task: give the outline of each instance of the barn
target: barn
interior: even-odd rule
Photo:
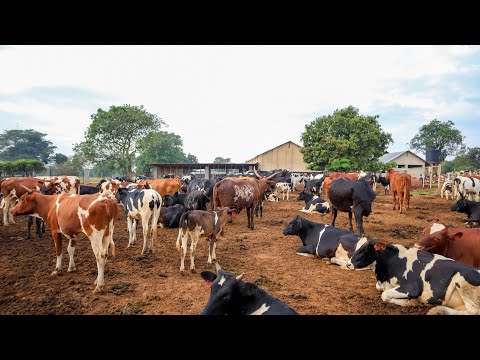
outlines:
[[[263,170],[282,169],[288,170],[294,172],[303,172],[307,170],[307,166],[308,164],[303,161],[303,155],[301,152],[302,147],[290,141],[289,141],[264,152],[246,161],[246,163],[251,164],[258,163],[258,167]]]
[[[386,154],[379,158],[379,161],[383,163],[395,162],[397,164],[396,171],[410,174],[414,178],[419,178],[420,174],[425,174],[426,161],[417,155],[407,149],[406,151],[395,152]]]

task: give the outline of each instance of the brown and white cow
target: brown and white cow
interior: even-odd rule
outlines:
[[[191,260],[190,269],[193,273],[195,271],[194,258],[194,254],[199,238],[202,236],[210,241],[209,250],[208,264],[212,264],[212,260],[216,260],[216,255],[215,251],[217,235],[223,235],[223,228],[228,220],[228,212],[231,210],[227,207],[223,207],[220,211],[213,211],[193,210],[186,212],[181,216],[179,224],[179,231],[176,244],[176,248],[180,251],[180,256],[181,260],[180,271],[184,273],[184,263],[187,250],[187,244],[189,236],[191,240],[190,255]]]
[[[392,168],[387,170],[386,177],[387,180],[390,180],[390,188],[392,195],[393,210],[395,210],[396,204],[396,197],[398,194],[399,206],[400,214],[404,214],[409,207],[410,194],[411,182],[411,175],[403,173],[398,173]]]
[[[418,249],[432,253],[441,255],[464,263],[480,269],[480,229],[458,228],[449,228],[446,224],[439,222],[434,222],[423,230],[422,239],[414,245]]]
[[[102,290],[104,283],[104,270],[109,246],[112,245],[112,254],[115,255],[115,246],[113,240],[114,225],[118,210],[116,201],[107,198],[99,194],[87,195],[70,195],[65,193],[58,195],[44,195],[25,187],[25,193],[20,198],[18,204],[11,209],[12,216],[36,213],[44,219],[51,232],[55,245],[55,250],[57,259],[55,269],[51,275],[55,275],[61,272],[62,262],[62,234],[70,241],[67,250],[70,257],[68,272],[77,270],[74,262],[75,240],[78,235],[84,233],[90,240],[92,249],[96,258],[98,274],[94,284],[96,284],[94,293]]]
[[[55,189],[54,192],[56,194],[64,193],[75,194],[79,194],[80,183],[80,179],[76,176],[57,176],[53,177],[35,177],[45,181],[44,185],[49,188],[52,187]]]

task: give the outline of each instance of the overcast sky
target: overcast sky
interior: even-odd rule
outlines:
[[[164,129],[182,136],[185,153],[195,154],[201,162],[211,162],[218,156],[229,158],[234,162],[243,162],[267,150],[290,140],[302,146],[300,138],[305,126],[320,116],[331,114],[334,110],[353,105],[364,115],[378,115],[382,128],[393,135],[394,143],[388,148],[389,152],[408,150],[407,144],[422,125],[435,118],[441,121],[452,120],[465,137],[466,146],[480,146],[480,48],[476,46],[0,46],[0,131],[11,129],[33,129],[45,133],[62,154],[72,155],[72,144],[80,142],[90,122],[90,117],[99,107],[107,111],[110,105],[144,105],[147,111],[156,114],[169,125]]]

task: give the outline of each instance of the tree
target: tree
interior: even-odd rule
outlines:
[[[461,170],[476,170],[480,169],[480,147],[475,147],[473,148],[467,148],[465,152],[461,155],[457,155],[454,160],[450,161],[446,161],[442,162],[442,171],[444,173],[456,170],[460,171]]]
[[[196,156],[189,153],[187,156],[187,162],[190,163],[198,163],[198,158]]]
[[[332,164],[328,165],[326,169],[329,171],[341,171],[345,172],[351,169],[351,167],[349,159],[343,158],[341,159],[335,159],[330,163]]]
[[[146,111],[143,106],[132,106],[127,104],[123,106],[111,106],[108,112],[98,108],[97,112],[91,115],[92,122],[85,133],[85,140],[74,146],[74,151],[81,154],[88,160],[95,164],[101,163],[107,161],[111,161],[116,162],[117,166],[124,167],[126,175],[130,176],[132,172],[132,167],[137,153],[140,148],[141,140],[150,133],[158,131],[166,123],[156,115]]]
[[[383,155],[389,144],[393,142],[391,134],[384,132],[378,122],[379,115],[371,116],[360,115],[358,109],[352,106],[347,108],[334,111],[333,115],[326,115],[316,118],[312,123],[305,125],[305,131],[301,136],[304,147],[301,151],[304,155],[304,161],[311,164],[311,168],[316,167],[320,169],[325,169],[327,165],[332,165],[333,161],[344,158],[350,160],[351,169],[358,169],[369,170],[378,162],[378,158]]]
[[[444,161],[447,156],[459,153],[465,145],[463,144],[464,136],[462,136],[461,132],[454,127],[454,123],[450,120],[444,122],[434,119],[429,123],[422,126],[417,134],[412,139],[409,144],[411,149],[424,152],[431,149],[436,149],[440,150],[440,162]]]
[[[216,157],[213,163],[231,163],[231,159],[230,158]]]
[[[148,172],[150,168],[145,164],[152,163],[183,163],[188,162],[187,157],[183,151],[183,140],[179,135],[164,131],[158,131],[160,132],[149,133],[140,143],[140,154],[135,161],[137,172],[142,173]],[[188,154],[192,157],[196,158],[194,155]]]
[[[19,159],[14,161],[6,161],[0,162],[0,175],[10,176],[14,176],[16,174],[20,174],[23,176],[35,176],[35,173],[45,170],[45,164],[41,160],[23,159]]]
[[[54,156],[55,163],[58,165],[60,165],[66,163],[68,161],[68,157],[65,155],[61,153],[56,153]]]
[[[47,134],[41,133],[32,129],[28,129],[26,130],[5,130],[3,134],[0,134],[0,160],[13,161],[19,159],[31,159],[40,160],[47,164],[53,152],[56,148],[51,141],[44,139]]]

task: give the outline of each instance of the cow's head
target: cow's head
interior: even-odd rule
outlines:
[[[367,267],[375,262],[379,254],[386,249],[387,245],[386,243],[378,241],[372,239],[363,244],[359,249],[355,251],[350,260],[346,264],[347,268],[352,269],[361,269]]]
[[[463,236],[463,232],[457,232],[454,234],[449,234],[448,227],[443,224],[439,223],[435,223],[425,228],[423,234],[423,238],[418,242],[414,244],[414,247],[419,249],[425,251],[436,254],[445,255],[448,250],[448,241],[454,241],[458,240]]]
[[[106,197],[111,199],[115,199],[115,196],[118,190],[121,186],[121,182],[119,180],[113,179],[115,180],[107,181],[101,184],[100,193],[101,194]]]
[[[242,281],[244,274],[236,276],[221,269],[217,262],[216,264],[217,270],[217,274],[209,271],[205,271],[201,272],[201,276],[206,282],[206,286],[211,288],[210,299],[200,315],[241,315],[245,304],[256,294],[258,287],[252,283]]]
[[[300,192],[297,198],[297,200],[309,200],[311,198],[311,194],[309,194],[305,189],[301,192]]]
[[[300,215],[296,215],[284,229],[283,231],[283,235],[297,235],[300,231],[302,228],[302,218]]]
[[[36,212],[36,203],[35,199],[37,192],[36,190],[30,189],[22,185],[21,186],[25,188],[27,192],[21,196],[18,202],[10,211],[13,216],[31,214]]]
[[[460,192],[461,199],[460,199],[449,209],[452,211],[463,212],[467,210],[469,208],[467,200],[465,199],[461,193]]]

